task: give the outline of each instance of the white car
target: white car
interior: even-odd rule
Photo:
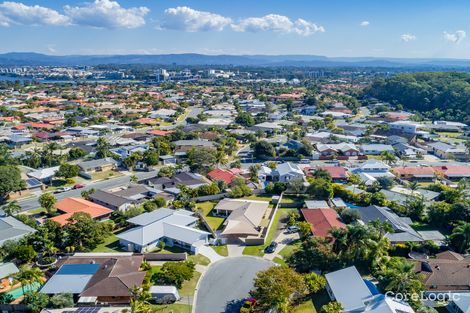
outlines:
[[[62,187],[57,189],[53,192],[56,193],[60,193],[72,190],[72,187]]]

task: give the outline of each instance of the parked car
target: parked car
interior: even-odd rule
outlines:
[[[272,241],[269,246],[268,245],[265,249],[265,253],[274,253],[274,250],[275,252],[277,246],[279,246],[277,245],[279,244],[274,241]]]
[[[85,185],[83,184],[75,184],[73,187],[73,189],[80,189],[85,187]]]
[[[292,226],[288,226],[286,229],[285,233],[288,234],[295,233],[299,231],[301,229],[297,226],[293,225]]]
[[[56,193],[60,193],[72,190],[72,187],[62,187],[57,189],[53,192]]]
[[[256,304],[256,299],[252,298],[246,298],[241,308],[240,309],[240,313],[248,313],[252,312],[254,307]]]

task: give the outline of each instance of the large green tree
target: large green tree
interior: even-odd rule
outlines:
[[[22,180],[20,171],[18,167],[10,165],[2,165],[0,168],[0,202],[3,202],[8,196],[11,192],[16,192],[21,190],[25,188],[25,182]]]
[[[286,313],[291,311],[292,305],[296,300],[305,296],[308,292],[308,288],[302,275],[287,267],[274,266],[264,271],[258,272],[254,282],[254,289],[251,291],[251,295],[258,300],[258,307],[265,310],[275,307],[279,313]]]

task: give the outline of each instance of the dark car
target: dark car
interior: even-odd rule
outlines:
[[[265,253],[274,253],[274,250],[275,252],[277,246],[279,246],[277,245],[279,244],[274,241],[272,241],[269,246],[268,245],[265,249]]]

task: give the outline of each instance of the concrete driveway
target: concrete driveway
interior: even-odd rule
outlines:
[[[194,313],[220,313],[224,312],[231,313],[238,313],[243,299],[249,296],[249,292],[253,287],[253,281],[257,272],[267,269],[275,264],[270,261],[259,258],[247,256],[240,257],[226,258],[211,265],[201,280],[197,289],[195,308]]]

